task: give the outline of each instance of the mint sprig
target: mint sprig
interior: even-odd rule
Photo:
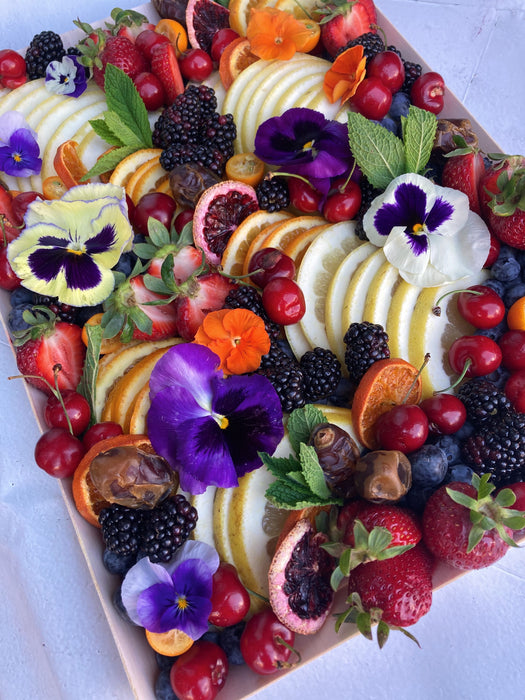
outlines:
[[[430,157],[437,127],[437,118],[434,114],[411,105],[407,117],[402,117],[402,138],[398,137],[380,124],[371,121],[359,113],[348,112],[348,133],[350,149],[359,167],[373,187],[383,190],[398,176],[412,172],[422,174]]]
[[[115,148],[102,155],[83,178],[84,181],[112,170],[126,157],[139,150],[153,146],[151,129],[146,108],[132,80],[120,69],[113,65],[108,63],[105,70],[104,79],[106,99],[108,108],[101,118],[90,121],[90,125],[98,136]]]
[[[85,324],[88,342],[81,380],[77,388],[79,392],[85,397],[89,404],[91,409],[91,424],[95,423],[96,385],[98,373],[100,352],[103,335],[103,330],[100,324],[93,325]]]

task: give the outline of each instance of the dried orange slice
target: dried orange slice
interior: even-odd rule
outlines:
[[[265,166],[263,162],[252,153],[238,153],[229,158],[225,166],[226,176],[230,179],[240,181],[255,187],[263,179]]]
[[[100,494],[94,485],[89,472],[90,466],[94,458],[101,453],[116,447],[133,445],[146,452],[154,452],[151,443],[146,435],[130,435],[125,434],[97,442],[84,456],[73,474],[72,487],[72,493],[76,508],[82,517],[88,522],[96,527],[100,527],[98,517],[100,511],[110,505]]]
[[[419,403],[422,392],[422,383],[418,368],[404,360],[397,357],[375,361],[361,379],[355,392],[352,403],[352,423],[358,440],[369,449],[377,449],[379,446],[375,437],[375,424],[378,418],[394,406],[402,403],[413,404]]]
[[[178,56],[185,52],[188,46],[188,39],[186,31],[182,24],[173,19],[165,18],[159,21],[155,27],[155,31],[160,34],[166,36],[174,47]]]
[[[179,656],[189,649],[193,644],[193,640],[190,636],[178,629],[173,629],[163,633],[155,633],[148,630],[145,630],[147,640],[150,646],[157,652],[165,656]]]
[[[507,312],[507,324],[509,329],[514,330],[525,330],[525,296],[515,301]]]
[[[45,199],[49,200],[60,199],[65,193],[68,189],[60,177],[56,176],[50,176],[44,180],[42,184],[42,193]]]
[[[250,42],[242,36],[229,43],[224,50],[219,61],[219,74],[223,85],[226,90],[231,86],[237,76],[247,67],[260,59],[250,51]]]
[[[53,163],[56,172],[67,188],[70,188],[79,184],[83,176],[87,173],[87,169],[82,162],[77,152],[78,144],[75,140],[68,140],[60,145],[57,149]]]

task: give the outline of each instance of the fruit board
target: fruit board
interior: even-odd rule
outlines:
[[[117,615],[111,601],[111,594],[114,587],[114,579],[103,566],[100,555],[100,534],[81,518],[72,502],[70,489],[68,483],[61,483],[60,488],[83,551],[98,594],[114,638],[134,696],[140,700],[154,698],[153,681],[157,668],[153,654],[144,639],[142,630],[132,628]],[[314,636],[301,639],[297,645],[304,664],[326,653],[333,648],[348,641],[356,632],[352,626],[344,626],[337,635],[330,624]],[[225,697],[233,700],[249,697],[270,683],[278,683],[281,673],[271,677],[256,676],[242,668],[231,668]],[[468,114],[454,95],[448,90],[446,96],[445,107],[441,116],[464,116],[469,118],[479,138],[480,145],[484,150],[493,152],[500,150],[495,142],[479,125],[473,116]],[[405,57],[418,62],[427,69],[425,62],[411,48],[396,29],[380,13],[380,23],[386,33],[389,43],[395,44],[403,53]],[[435,589],[448,584],[458,577],[458,572],[441,564],[434,575]],[[45,428],[42,418],[43,395],[29,388],[28,393],[36,420],[41,430]],[[0,311],[4,325],[9,309],[7,294],[2,293],[0,300]],[[156,15],[150,5],[141,5],[137,10],[156,20]]]

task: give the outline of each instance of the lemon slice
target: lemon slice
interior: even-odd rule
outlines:
[[[212,486],[208,486],[203,494],[191,495],[189,499],[192,506],[196,508],[198,515],[197,523],[191,534],[192,539],[204,542],[213,547],[215,547],[214,527],[213,523],[214,507],[214,501],[218,487]]]
[[[390,356],[400,358],[407,360],[409,354],[410,340],[410,320],[418,297],[421,289],[408,283],[404,280],[401,280],[396,289],[391,301],[387,317],[386,330],[389,340]]]
[[[386,260],[382,248],[378,248],[371,255],[358,266],[353,275],[345,296],[343,309],[342,326],[348,328],[353,322],[362,323],[365,304],[366,296],[377,273]]]
[[[362,316],[362,320],[375,324],[379,324],[385,328],[391,299],[401,279],[398,272],[397,268],[393,267],[388,261],[385,261],[370,284],[365,301]]]
[[[228,527],[229,511],[234,489],[230,488],[217,488],[215,495],[213,507],[213,527],[215,546],[221,560],[229,563],[234,564],[233,555],[229,538]]]

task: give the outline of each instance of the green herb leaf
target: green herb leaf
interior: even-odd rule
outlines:
[[[90,120],[90,124],[93,130],[99,136],[110,145],[119,147],[126,146],[125,142],[108,124],[104,114],[104,118]]]
[[[142,140],[124,121],[116,112],[109,111],[104,114],[104,120],[109,130],[114,134],[118,134],[121,140],[122,144],[139,150],[145,146]]]
[[[266,467],[272,474],[278,478],[284,478],[290,472],[300,469],[300,464],[298,460],[291,455],[288,457],[274,457],[264,452],[258,452],[259,456]]]
[[[115,112],[136,136],[140,138],[143,147],[152,147],[152,134],[149,122],[147,110],[132,80],[123,71],[108,63],[104,75],[104,84],[107,104],[110,111]]]
[[[393,179],[406,172],[405,149],[402,140],[385,128],[372,122],[359,113],[349,111],[348,116],[348,132],[350,149],[359,166],[369,181],[374,187],[384,190]]]
[[[434,142],[437,125],[437,119],[436,115],[426,110],[410,105],[408,117],[401,117],[402,128],[405,151],[406,172],[422,173],[429,160]]]
[[[326,499],[330,497],[330,490],[328,489],[322,468],[319,463],[318,457],[314,447],[301,443],[299,451],[299,456],[302,472],[307,483],[310,488],[315,495],[321,498]]]
[[[295,409],[290,415],[288,420],[287,427],[292,448],[297,455],[299,451],[300,443],[307,443],[313,429],[320,423],[326,422],[326,418],[321,410],[315,406],[308,404],[299,409]]]
[[[91,413],[91,424],[95,423],[96,384],[98,373],[100,352],[103,335],[103,331],[102,326],[98,325],[86,325],[86,330],[88,342],[84,364],[82,377],[77,389],[86,399],[90,405]]]
[[[136,151],[135,147],[124,146],[110,151],[102,155],[93,166],[83,177],[81,181],[85,181],[89,179],[113,170],[123,159]]]

